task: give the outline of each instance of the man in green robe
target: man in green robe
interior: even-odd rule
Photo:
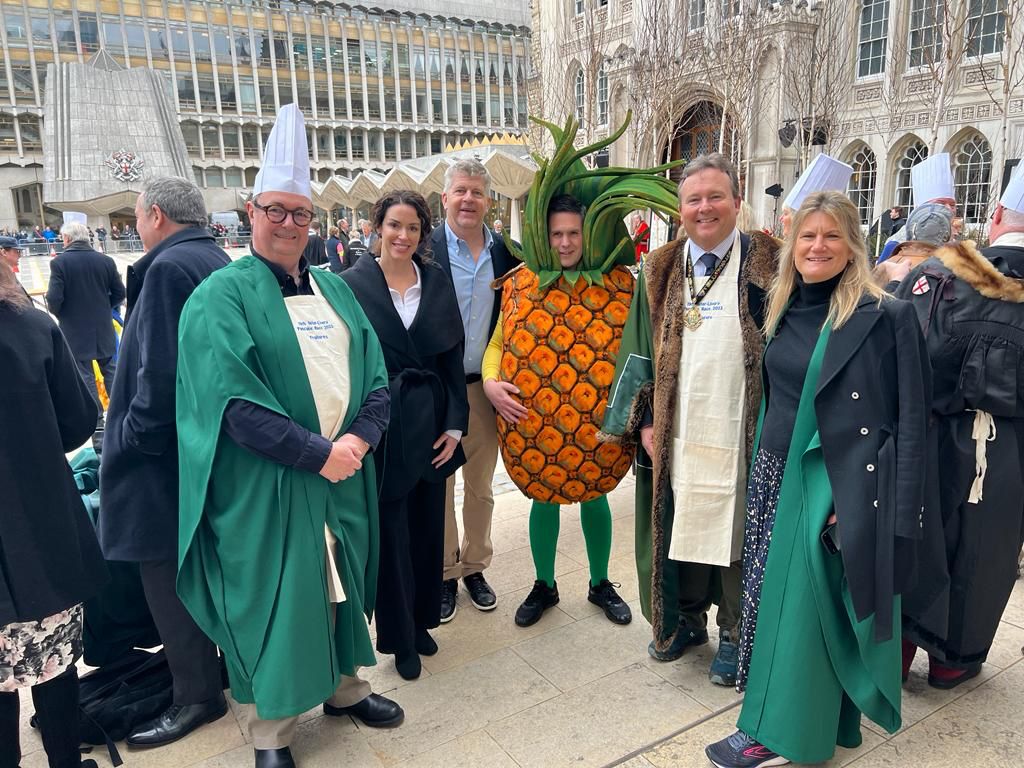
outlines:
[[[374,332],[346,284],[327,270],[310,270],[302,255],[313,214],[304,125],[299,111],[288,104],[274,126],[247,210],[253,227],[252,252],[201,284],[185,306],[180,324],[177,395],[180,471],[179,595],[197,623],[225,653],[233,698],[245,705],[257,768],[294,768],[289,746],[298,715],[323,702],[326,715],[351,715],[376,728],[398,725],[404,716],[398,704],[372,693],[356,674],[359,667],[376,663],[368,629],[377,584],[378,520],[372,451],[387,425],[389,392],[382,352]]]
[[[659,661],[675,661],[690,647],[708,643],[707,620],[711,604],[718,605],[719,647],[708,675],[712,683],[728,686],[735,684],[741,585],[740,555],[746,475],[761,393],[760,365],[764,342],[761,330],[766,292],[776,271],[778,242],[765,235],[740,233],[735,224],[741,201],[737,173],[728,159],[717,153],[698,157],[683,169],[679,190],[680,216],[685,236],[648,255],[639,276],[617,359],[615,376],[602,429],[605,439],[637,442],[635,547],[642,611],[654,629],[649,654]]]

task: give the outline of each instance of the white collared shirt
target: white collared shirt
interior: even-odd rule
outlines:
[[[1024,232],[1009,232],[1002,235],[990,244],[990,247],[1013,247],[1024,248]]]
[[[739,234],[736,228],[720,243],[714,248],[709,251],[703,251],[689,237],[686,242],[687,249],[694,266],[694,275],[698,277],[707,276],[706,267],[704,263],[700,261],[700,257],[707,253],[714,253],[720,261],[728,254],[734,243],[735,239]]]
[[[389,287],[389,292],[395,308],[407,331],[411,327],[419,308],[422,291],[420,269],[414,260],[412,264],[415,272],[416,282],[406,290],[404,296],[396,290]]]

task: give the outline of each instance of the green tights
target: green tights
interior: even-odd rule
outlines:
[[[612,519],[606,496],[602,495],[581,504],[581,523],[586,545],[592,586],[607,578],[612,536]],[[529,526],[531,547],[537,578],[552,588],[555,583],[555,561],[560,522],[560,507],[556,504],[533,501],[530,516]]]

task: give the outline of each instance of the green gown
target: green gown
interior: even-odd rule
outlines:
[[[813,399],[831,330],[827,324],[820,336],[806,374],[782,484],[762,588],[748,682],[737,727],[763,745],[796,763],[818,763],[832,758],[836,744],[853,749],[861,743],[860,724],[861,712],[891,733],[900,728],[900,633],[883,643],[873,641],[873,616],[857,621],[846,583],[840,554],[830,555],[819,538],[833,510],[833,498],[818,432]],[[766,404],[762,401],[755,451],[759,441]],[[898,595],[892,608],[897,628],[901,610]]]
[[[336,485],[317,475],[261,459],[223,436],[222,415],[231,399],[244,399],[286,416],[319,434],[319,419],[295,333],[278,284],[268,267],[249,255],[214,273],[195,290],[184,309],[180,323],[177,393],[180,474],[179,595],[201,628],[225,653],[233,698],[244,703],[255,703],[260,719],[277,719],[301,714],[331,697],[342,675],[376,662],[367,624],[375,599],[379,539],[373,457],[367,454],[360,472]],[[329,272],[310,270],[320,292],[350,329],[351,398],[341,432],[348,429],[369,392],[388,385],[380,344],[346,283]],[[336,559],[347,599],[335,608],[328,596],[325,551],[325,522],[337,539]]]

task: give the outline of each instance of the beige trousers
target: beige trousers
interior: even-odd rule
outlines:
[[[243,704],[249,733],[254,748],[262,750],[279,749],[290,745],[298,720],[298,716],[271,720],[266,720],[259,718],[254,704]],[[354,676],[342,675],[339,685],[327,702],[332,706],[341,708],[355,705],[371,694],[370,684],[360,678],[357,670]]]
[[[469,427],[462,444],[468,461],[462,468],[464,489],[461,545],[454,500],[455,475],[450,477],[447,484],[445,522],[444,580],[457,579],[485,570],[491,562],[492,550],[490,535],[494,504],[492,486],[498,455],[497,424],[494,409],[484,393],[481,381],[467,385],[469,408]]]

